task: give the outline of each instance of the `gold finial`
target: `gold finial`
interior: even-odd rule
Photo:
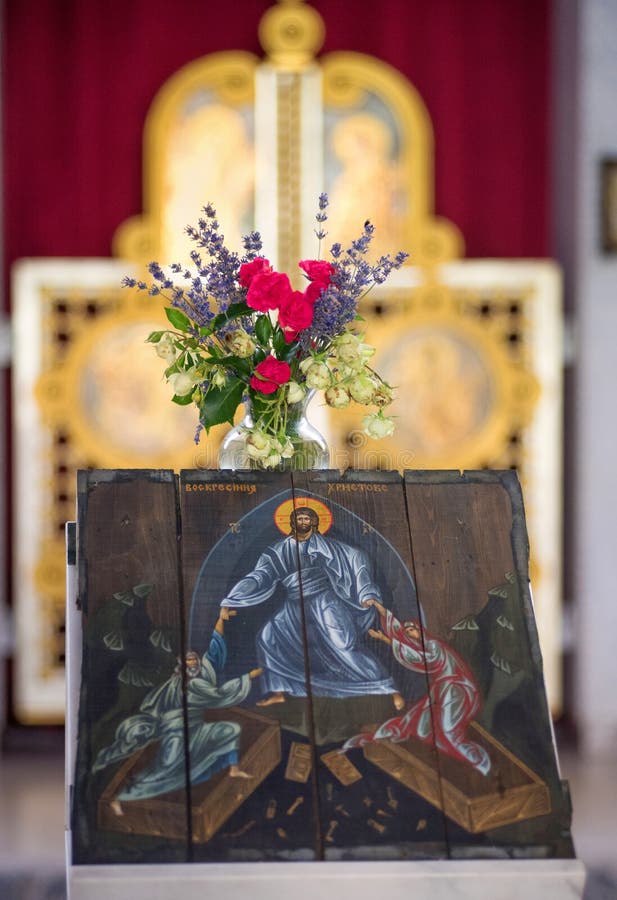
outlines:
[[[304,4],[303,0],[280,0],[277,6],[271,8],[263,16],[259,24],[258,32],[261,45],[267,55],[267,60],[276,67],[290,71],[302,70],[310,64],[322,46],[325,34],[325,28],[322,18],[316,10]]]

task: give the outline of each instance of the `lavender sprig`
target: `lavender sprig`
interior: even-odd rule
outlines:
[[[330,254],[336,271],[331,283],[315,302],[313,320],[311,326],[301,337],[300,344],[304,352],[308,352],[309,348],[325,349],[334,338],[342,333],[357,315],[359,302],[375,284],[382,284],[393,269],[399,269],[409,254],[402,252],[393,257],[389,254],[381,256],[377,263],[372,265],[365,258],[369,250],[374,234],[374,227],[368,219],[364,224],[362,234],[344,250],[339,242],[332,244]],[[328,198],[323,195],[320,199],[320,210],[325,210]],[[316,218],[320,221],[320,212]]]
[[[321,193],[319,197],[318,206],[318,211],[315,217],[318,226],[314,231],[318,239],[318,259],[321,255],[321,242],[326,236],[327,232],[323,226],[327,219],[328,218],[326,210],[328,205],[328,197],[326,193]]]

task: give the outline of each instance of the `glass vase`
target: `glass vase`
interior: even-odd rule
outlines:
[[[328,446],[324,436],[309,422],[306,411],[316,391],[306,393],[304,400],[288,406],[286,434],[293,446],[293,454],[288,458],[282,458],[276,466],[265,466],[262,461],[249,455],[247,447],[247,440],[251,430],[255,425],[249,401],[245,402],[245,413],[243,419],[227,433],[220,446],[218,454],[218,465],[220,469],[246,469],[268,471],[282,471],[320,469],[329,468],[330,456]]]

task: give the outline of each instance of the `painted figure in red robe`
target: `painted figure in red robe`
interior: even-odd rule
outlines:
[[[375,730],[364,732],[349,739],[342,747],[343,751],[381,740],[400,742],[413,738],[432,743],[445,754],[468,763],[485,775],[491,770],[490,759],[485,749],[466,735],[467,727],[480,708],[480,695],[473,676],[461,658],[444,642],[424,631],[423,637],[419,624],[413,621],[401,622],[377,601],[369,598],[365,603],[375,607],[380,617],[381,632],[371,628],[369,635],[389,645],[396,660],[405,668],[415,673],[426,673],[429,683],[429,693],[412,704],[405,713],[385,721]]]

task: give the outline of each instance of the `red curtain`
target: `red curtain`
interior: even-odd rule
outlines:
[[[186,0],[4,0],[4,60],[4,214],[6,271],[15,259],[24,256],[108,256],[113,231],[126,218],[141,211],[141,138],[146,112],[160,85],[187,61],[219,50],[242,49],[261,55],[257,34],[258,19],[272,4],[266,0],[240,0],[232,5]],[[377,56],[400,70],[419,89],[434,123],[436,154],[436,212],[457,224],[465,235],[468,257],[522,257],[547,255],[549,194],[549,0],[314,0],[326,23],[327,35],[324,51],[349,49]]]

